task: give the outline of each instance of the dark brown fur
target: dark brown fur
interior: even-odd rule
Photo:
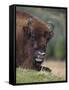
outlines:
[[[39,48],[43,45],[47,44],[47,39],[50,34],[48,34],[52,31],[50,29],[49,31],[47,24],[46,24],[33,16],[32,17],[31,15],[24,12],[20,13],[22,12],[16,12],[16,64],[19,68],[20,67],[28,69],[33,69],[34,67],[32,61],[33,56],[32,58],[33,54],[32,56],[33,52],[32,53],[33,49],[31,45],[31,40],[29,40],[26,33],[31,31],[29,30],[31,29],[26,30],[28,31],[24,30],[24,26],[25,28],[28,24],[28,20],[31,16],[32,19],[32,23],[31,24],[35,31],[36,35],[38,39],[37,38],[37,43],[35,43],[34,47],[39,47]],[[46,32],[46,37],[44,37],[44,32]]]

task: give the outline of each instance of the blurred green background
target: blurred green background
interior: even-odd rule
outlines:
[[[53,22],[54,28],[53,32],[54,30],[54,36],[53,37],[49,42],[47,46],[47,58],[50,59],[56,60],[54,59],[59,60],[66,60],[66,9],[62,8],[64,9],[60,8],[50,8],[46,7],[48,8],[43,8],[29,7],[16,7],[16,10],[19,11],[23,12],[24,11],[33,15],[34,16],[38,17],[39,18],[43,21],[46,22],[50,21],[52,24]]]

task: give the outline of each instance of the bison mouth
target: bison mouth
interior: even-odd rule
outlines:
[[[43,51],[43,49],[38,49],[34,51],[33,58],[33,64],[36,69],[40,71],[41,69],[41,65],[43,62],[46,56],[46,47]]]

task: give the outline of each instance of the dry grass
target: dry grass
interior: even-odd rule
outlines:
[[[45,62],[41,65],[48,67],[53,71],[51,72],[44,72],[46,71],[42,72],[44,71],[37,72],[39,71],[25,69],[19,68],[16,69],[16,83],[27,83],[40,82],[45,82],[58,81],[62,81],[66,80],[66,71],[65,64],[66,66],[65,62],[57,61],[51,61],[53,60]]]

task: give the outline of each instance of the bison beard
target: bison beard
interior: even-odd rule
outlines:
[[[31,16],[31,15],[24,12],[20,13],[22,12],[16,12],[16,66],[19,67],[25,68],[28,69],[32,69],[41,70],[42,65],[41,67],[41,65],[45,58],[46,54],[46,48],[47,44],[51,37],[52,37],[53,33],[51,29],[49,31],[49,25],[46,24],[35,17]]]

